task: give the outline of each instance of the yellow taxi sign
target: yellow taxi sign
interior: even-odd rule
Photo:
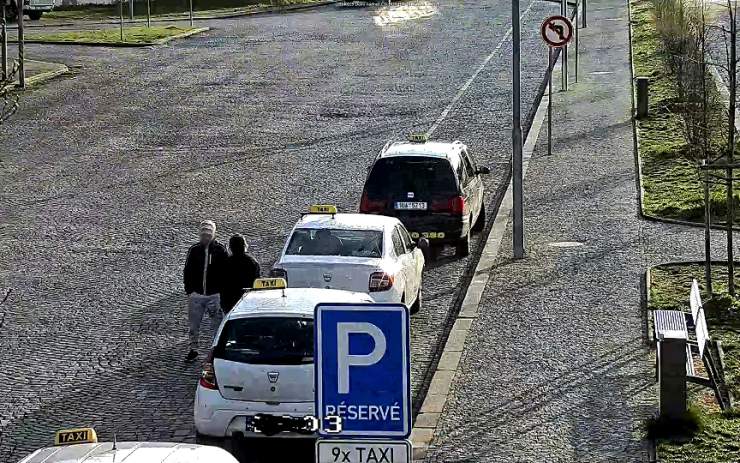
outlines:
[[[311,205],[308,211],[312,214],[337,214],[337,207],[334,205]]]
[[[424,143],[428,141],[428,137],[426,133],[413,133],[409,135],[408,139],[410,142],[417,143]]]
[[[287,281],[283,278],[259,278],[254,281],[253,285],[253,289],[257,290],[268,289],[285,289],[287,286]]]
[[[61,430],[56,432],[55,437],[55,445],[68,445],[86,443],[97,443],[98,441],[96,433],[93,428],[74,428],[76,429]]]

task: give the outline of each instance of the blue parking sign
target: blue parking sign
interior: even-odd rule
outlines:
[[[341,418],[341,433],[327,433],[328,426],[320,426],[319,434],[328,437],[345,437],[354,436],[394,438],[406,438],[411,432],[409,321],[408,308],[402,304],[318,304],[315,310],[315,357],[316,413],[320,423],[327,423],[327,417],[337,416]]]

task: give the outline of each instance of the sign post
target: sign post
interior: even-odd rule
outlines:
[[[519,0],[512,0],[512,103],[512,185],[513,199],[512,203],[513,235],[513,259],[524,259],[524,230],[523,217],[524,213],[523,200],[523,136],[521,126],[520,91],[521,84],[520,79],[520,52],[521,44],[520,21],[520,5]]]
[[[319,425],[316,457],[318,463],[335,462],[356,463],[370,461],[384,461],[381,456],[398,463],[410,462],[410,443],[406,440],[411,431],[409,316],[407,307],[402,304],[338,304],[317,304],[315,311],[315,412]],[[330,422],[335,426],[323,426]]]
[[[542,39],[548,46],[548,148],[548,155],[552,154],[552,74],[554,66],[554,57],[556,48],[560,48],[564,51],[571,39],[573,34],[573,26],[569,19],[564,16],[559,15],[555,15],[547,18],[542,24],[540,30]],[[563,54],[563,66],[568,57]],[[564,74],[567,71],[563,70]]]

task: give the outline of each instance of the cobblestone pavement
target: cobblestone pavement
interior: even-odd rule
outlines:
[[[434,462],[647,462],[640,424],[657,409],[651,356],[647,346],[645,316],[641,307],[641,280],[647,267],[670,259],[702,259],[703,230],[643,221],[638,216],[632,131],[630,119],[630,73],[627,6],[623,0],[605,0],[589,8],[589,27],[582,31],[579,81],[567,92],[554,95],[554,155],[547,156],[545,125],[525,179],[525,220],[527,259],[512,262],[510,227],[483,298],[479,314],[473,326],[427,461]],[[722,259],[722,233],[713,235],[716,257]],[[563,242],[578,242],[582,246],[552,246]]]
[[[214,29],[201,36],[150,50],[28,45],[27,57],[65,63],[77,74],[23,94],[20,110],[0,133],[0,286],[14,289],[0,313],[0,397],[0,461],[12,461],[49,441],[54,430],[71,425],[94,425],[104,438],[192,440],[192,399],[199,366],[182,363],[187,344],[180,266],[200,220],[211,217],[218,223],[221,238],[237,231],[245,234],[256,256],[266,268],[274,262],[287,232],[309,203],[336,203],[342,210],[356,210],[366,167],[387,140],[430,127],[464,83],[500,42],[497,52],[437,130],[434,137],[465,139],[476,157],[495,172],[486,180],[490,198],[506,176],[509,158],[510,71],[509,10],[507,2],[471,4],[439,0],[433,17],[379,27],[374,20],[378,8],[324,8],[316,11],[207,22]],[[449,310],[456,301],[468,260],[445,258],[427,270],[423,309],[412,321],[413,391],[417,395]],[[542,16],[557,10],[557,4],[523,3],[524,108],[526,114],[542,72],[544,50],[536,34]]]

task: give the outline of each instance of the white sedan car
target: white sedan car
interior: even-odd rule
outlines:
[[[428,240],[421,238],[417,244],[412,240],[408,231],[398,219],[386,216],[354,213],[338,213],[334,205],[311,206],[309,214],[304,215],[292,229],[279,259],[271,271],[271,276],[285,278],[291,287],[307,287],[337,289],[369,293],[376,303],[405,303],[414,314],[420,310],[422,302],[422,275],[425,262],[423,250],[429,246]]]
[[[310,288],[286,288],[285,280],[278,278],[257,279],[253,290],[247,292],[224,319],[214,339],[212,350],[204,364],[194,401],[194,422],[199,442],[228,447],[233,441],[222,439],[237,437],[314,437],[315,428],[310,427],[314,409],[314,329],[313,324],[315,306],[320,303],[373,303],[367,294],[344,291]],[[293,426],[308,426],[306,430]]]

